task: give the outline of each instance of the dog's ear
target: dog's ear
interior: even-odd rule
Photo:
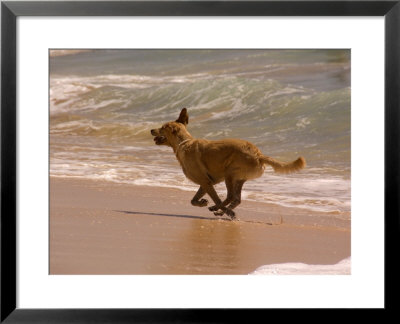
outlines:
[[[186,126],[188,124],[189,120],[188,113],[187,114],[187,109],[185,108],[184,107],[181,111],[181,112],[178,119],[175,121],[183,124]]]

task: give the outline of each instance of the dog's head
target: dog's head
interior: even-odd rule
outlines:
[[[151,130],[151,135],[154,136],[154,140],[156,145],[165,145],[173,147],[178,144],[180,140],[182,140],[183,136],[188,135],[190,136],[186,130],[186,126],[189,121],[188,113],[186,108],[183,108],[180,113],[179,118],[175,121],[165,123],[161,128]]]

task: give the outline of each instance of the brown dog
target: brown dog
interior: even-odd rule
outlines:
[[[302,156],[290,163],[280,162],[270,157],[263,155],[259,149],[251,143],[241,139],[228,139],[212,141],[203,139],[194,139],[186,129],[189,120],[187,110],[183,108],[177,120],[165,123],[161,128],[151,130],[156,145],[166,145],[172,147],[186,177],[201,186],[191,201],[192,205],[202,207],[207,205],[209,201],[201,198],[207,193],[216,204],[208,209],[218,216],[227,215],[235,220],[234,208],[241,203],[241,191],[245,181],[260,177],[263,173],[265,164],[271,165],[275,172],[286,173],[297,171],[305,167],[305,160]],[[227,198],[222,202],[212,186],[225,180],[227,190]]]

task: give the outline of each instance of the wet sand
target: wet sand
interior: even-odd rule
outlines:
[[[240,220],[236,221],[215,217],[208,209],[191,206],[190,201],[194,193],[168,188],[126,185],[102,181],[80,180],[70,180],[51,177],[50,182],[50,274],[248,274],[263,265],[293,262],[312,264],[335,264],[351,255],[351,234],[349,222],[338,220],[324,222],[324,217],[316,213],[312,214],[304,210],[271,206],[267,204],[244,201],[236,210]]]

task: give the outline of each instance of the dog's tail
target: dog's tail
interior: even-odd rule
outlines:
[[[280,173],[290,173],[298,171],[302,169],[306,166],[306,162],[304,158],[300,157],[296,160],[292,162],[281,162],[277,160],[267,156],[263,155],[260,161],[269,165],[273,168],[275,172]]]

